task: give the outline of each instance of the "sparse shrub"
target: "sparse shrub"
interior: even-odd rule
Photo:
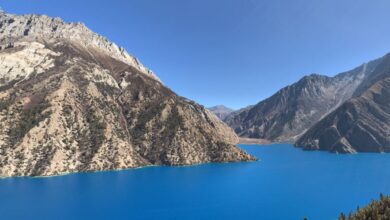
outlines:
[[[373,201],[367,206],[363,208],[357,208],[357,209],[356,213],[350,213],[348,217],[343,213],[342,212],[339,218],[341,220],[347,219],[350,220],[365,220],[390,219],[390,198],[389,196],[385,196],[382,194],[380,194],[380,200],[378,201]]]
[[[5,109],[9,107],[10,105],[10,103],[9,102],[4,100],[0,100],[0,112]]]
[[[10,130],[8,134],[10,138],[10,144],[13,146],[19,142],[28,132],[30,130],[37,125],[51,114],[50,110],[45,112],[43,111],[49,107],[49,105],[47,102],[43,101],[39,103],[38,103],[30,108],[28,109],[21,109],[20,115],[20,119],[17,122]]]
[[[166,124],[165,133],[163,136],[174,138],[173,137],[179,128],[183,128],[184,127],[184,123],[183,119],[181,115],[180,116],[176,107],[174,108],[173,108],[166,121]]]
[[[136,137],[142,136],[145,132],[145,128],[147,123],[150,121],[160,113],[164,107],[164,105],[163,105],[159,103],[155,104],[150,104],[147,108],[140,112],[138,116],[137,117],[137,122],[132,131],[133,136]]]
[[[81,170],[87,169],[89,164],[92,159],[104,142],[106,125],[103,119],[97,115],[93,108],[90,108],[86,113],[87,129],[81,130],[79,135],[77,139],[79,144],[81,153],[80,154],[80,160],[82,163],[79,168]]]
[[[101,118],[97,116],[93,113],[92,112],[87,115],[87,121],[89,125],[90,134],[91,142],[93,146],[101,146],[104,140],[104,134],[106,127],[106,125]]]

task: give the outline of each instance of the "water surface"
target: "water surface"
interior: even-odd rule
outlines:
[[[244,149],[262,160],[258,162],[214,164],[184,167],[153,167],[113,172],[86,173],[46,178],[14,178],[0,179],[0,219],[201,219],[302,219],[306,216],[310,219],[336,219],[342,211],[348,212],[369,203],[372,198],[378,198],[380,192],[390,195],[390,154],[373,154],[339,155],[322,152],[306,152],[286,144],[277,144],[269,146],[243,145]]]

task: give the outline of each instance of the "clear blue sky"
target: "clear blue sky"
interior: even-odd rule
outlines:
[[[171,88],[180,95],[185,96],[207,106],[223,104],[233,108],[238,108],[255,103],[269,96],[281,88],[294,82],[306,74],[317,73],[332,75],[352,68],[364,62],[381,56],[390,51],[390,0],[257,0],[122,0],[0,0],[0,5],[6,11],[17,14],[36,13],[62,17],[66,21],[82,21],[90,28],[124,47],[150,68]]]

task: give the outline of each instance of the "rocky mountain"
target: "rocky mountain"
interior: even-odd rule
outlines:
[[[297,82],[278,91],[277,93],[253,106],[247,108],[237,113],[230,114],[224,121],[233,128],[239,136],[243,137],[264,139],[276,142],[293,142],[323,117],[338,107],[347,100],[353,96],[358,89],[362,86],[362,82],[366,82],[367,77],[371,75],[373,71],[380,62],[381,58],[362,65],[350,71],[344,72],[332,77],[316,74],[312,74],[304,77]]]
[[[298,139],[295,145],[308,150],[324,150],[341,153],[370,152],[390,152],[390,53],[380,60],[381,61],[374,70],[355,91],[353,97],[344,103],[334,111],[325,117],[308,130],[302,137]]]
[[[213,107],[207,108],[211,111],[219,118],[222,120],[223,120],[230,114],[235,110],[232,110],[232,109],[225,107],[227,106],[222,105],[218,105]]]
[[[0,12],[0,176],[41,176],[90,171],[122,169],[153,165],[186,165],[209,162],[247,161],[256,159],[235,146],[238,140],[232,129],[228,127],[209,111],[199,104],[179,96],[162,84],[158,77],[122,48],[90,30],[82,23],[67,23],[58,18],[53,18],[43,15],[29,15],[19,16]]]

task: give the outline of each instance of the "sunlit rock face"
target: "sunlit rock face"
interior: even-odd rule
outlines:
[[[0,176],[43,176],[79,172],[122,169],[152,165],[188,165],[209,162],[253,161],[255,159],[234,145],[239,141],[233,130],[220,121],[216,116],[199,104],[179,96],[163,85],[157,76],[145,67],[134,57],[130,55],[123,49],[79,23],[67,23],[58,18],[52,18],[42,15],[28,15],[22,16],[0,13]]]

